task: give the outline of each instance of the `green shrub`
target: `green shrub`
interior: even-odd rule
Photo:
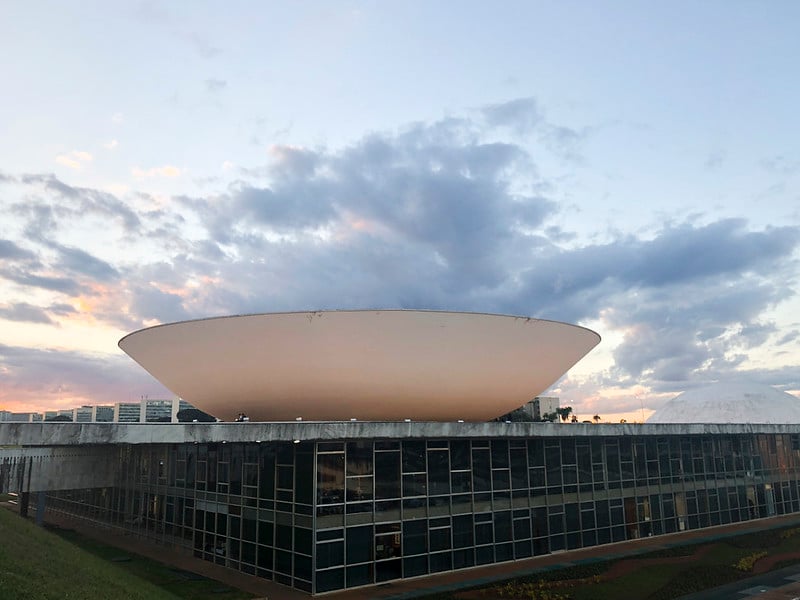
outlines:
[[[794,528],[782,531],[780,534],[780,539],[785,540],[800,534],[800,527]]]
[[[768,552],[766,551],[759,552],[753,553],[742,558],[733,565],[736,570],[744,572],[751,572],[756,562],[763,557],[767,556]]]

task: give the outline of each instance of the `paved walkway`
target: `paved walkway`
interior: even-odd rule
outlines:
[[[689,543],[706,543],[753,531],[800,525],[800,514],[789,515],[628,541],[469,569],[388,583],[367,588],[323,594],[332,600],[407,600],[438,592],[451,592],[477,586],[487,585],[510,578],[565,567],[625,557]],[[299,600],[309,595],[263,579],[226,568],[195,557],[188,550],[162,545],[130,535],[118,529],[91,525],[81,520],[57,517],[48,513],[46,521],[76,530],[85,536],[158,561],[173,567],[196,573],[250,593],[257,597],[272,600]],[[794,598],[800,596],[800,592],[789,596],[772,596],[776,598]],[[734,593],[733,598],[745,598]]]

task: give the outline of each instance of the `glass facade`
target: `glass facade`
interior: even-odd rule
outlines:
[[[654,435],[423,439],[370,439],[325,441],[118,446],[119,478],[115,487],[52,493],[47,508],[110,523],[150,538],[190,548],[198,557],[309,592],[320,593],[596,545],[800,511],[800,434],[708,434],[700,435]]]

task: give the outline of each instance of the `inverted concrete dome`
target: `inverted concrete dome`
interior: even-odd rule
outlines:
[[[648,423],[725,423],[800,424],[800,399],[788,393],[780,391],[768,385],[749,382],[721,382],[682,393],[666,403],[647,420]]]
[[[599,334],[582,327],[557,322],[502,315],[430,311],[374,310],[370,311],[329,311],[261,314],[204,319],[156,326],[128,334],[118,344],[124,351],[175,394],[218,418],[231,421],[242,411],[253,421],[308,420],[385,420],[478,421],[491,419],[517,408],[546,390],[601,340]]]

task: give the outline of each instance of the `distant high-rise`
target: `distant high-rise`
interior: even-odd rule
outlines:
[[[141,421],[142,406],[141,402],[136,402],[130,403],[120,402],[115,404],[114,409],[114,422],[119,422],[136,423]]]

